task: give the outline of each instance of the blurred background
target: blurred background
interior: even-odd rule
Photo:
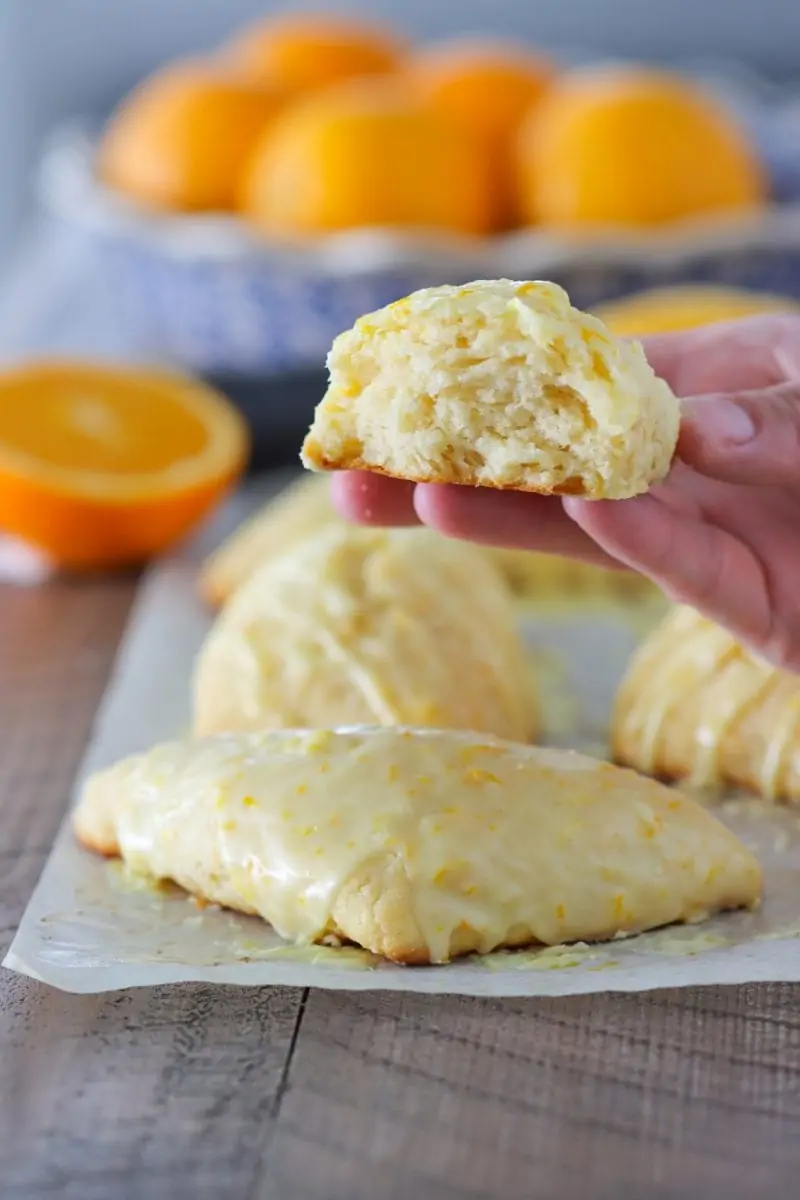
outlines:
[[[417,0],[282,5],[246,0],[4,0],[0,16],[0,355],[26,363],[56,354],[125,368],[163,364],[210,382],[246,414],[256,466],[291,460],[325,382],[324,359],[332,338],[361,315],[419,287],[480,277],[551,278],[566,286],[574,303],[603,315],[621,334],[643,334],[800,302],[800,5],[790,0]],[[0,510],[0,527],[19,532]]]
[[[172,56],[212,48],[237,26],[271,11],[302,10],[305,6],[250,0],[41,0],[5,0],[0,9],[0,162],[4,183],[0,198],[0,254],[7,256],[30,204],[32,178],[42,138],[69,113],[104,113],[145,74]],[[319,0],[312,10],[384,18],[420,39],[437,39],[465,32],[528,39],[554,53],[629,57],[678,62],[697,57],[746,67],[775,82],[790,81],[800,75],[800,7],[791,0],[673,0],[561,0],[557,3],[509,0],[353,0],[348,4]]]

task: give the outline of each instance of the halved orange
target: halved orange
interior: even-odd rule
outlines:
[[[244,419],[221,395],[198,381],[158,370],[126,369],[82,362],[42,361],[0,371],[0,529],[43,551],[55,563],[67,569],[84,570],[139,564],[168,549],[188,533],[208,512],[245,468],[250,441]]]

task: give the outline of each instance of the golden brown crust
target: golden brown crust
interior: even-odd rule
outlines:
[[[202,572],[198,581],[198,589],[201,599],[210,607],[215,610],[222,607],[230,594],[217,578]]]
[[[475,475],[467,476],[463,473],[454,472],[447,474],[440,472],[435,475],[426,475],[407,473],[402,474],[394,473],[381,466],[369,464],[360,458],[341,458],[337,460],[328,459],[317,452],[307,442],[304,452],[306,459],[313,464],[313,469],[319,471],[349,470],[366,472],[417,484],[450,484],[486,488],[493,490],[510,491],[549,496],[572,496],[581,497],[587,494],[582,480],[576,477],[567,480],[560,486],[551,488],[539,487],[524,484],[506,485],[490,480],[480,479]]]
[[[98,836],[97,832],[84,827],[79,820],[79,814],[75,814],[74,827],[76,835],[79,841],[85,848],[106,858],[115,858],[120,856],[120,849],[116,837],[112,835],[107,837]]]
[[[73,827],[79,841],[88,849],[105,857],[112,858],[120,855],[120,848],[115,824],[111,814],[103,814],[97,805],[84,802],[75,811],[72,817]]]

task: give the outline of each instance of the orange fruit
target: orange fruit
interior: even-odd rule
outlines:
[[[229,56],[246,76],[297,94],[315,90],[353,77],[389,73],[396,68],[403,52],[402,44],[389,33],[368,24],[331,16],[313,15],[298,16],[286,15],[260,22],[241,33],[229,47]]]
[[[466,128],[484,140],[488,151],[493,157],[493,175],[504,222],[509,223],[514,215],[513,148],[522,122],[539,102],[554,76],[554,68],[547,60],[531,52],[520,50],[512,44],[491,44],[462,40],[431,47],[418,54],[409,64],[409,81],[416,94],[434,110],[462,123]]]
[[[653,226],[696,215],[757,208],[767,203],[766,175],[738,123],[700,90],[677,76],[639,68],[576,74],[557,80],[521,131],[519,144],[520,202],[525,220],[562,228],[598,224],[629,226]]]
[[[681,285],[643,291],[597,307],[594,312],[616,335],[640,337],[685,330],[717,322],[733,320],[762,313],[788,311],[798,308],[797,303],[785,297],[741,289],[706,285]]]
[[[462,122],[503,151],[508,149],[523,120],[539,101],[556,73],[548,60],[510,44],[477,42],[464,40],[428,47],[409,62],[409,78],[412,88],[431,106]]]
[[[85,363],[52,361],[26,365],[0,372],[0,528],[46,553],[56,563],[68,569],[92,569],[140,563],[174,545],[204,516],[243,469],[248,454],[248,434],[242,418],[222,397],[199,382],[157,371],[125,370]]]
[[[284,101],[277,91],[242,81],[207,63],[181,62],[151,76],[124,101],[111,120],[99,148],[98,169],[102,178],[116,189],[149,206],[163,210],[190,211],[224,211],[233,208],[242,170],[258,138],[274,119]]]
[[[488,233],[495,221],[490,161],[481,143],[457,124],[429,112],[396,88],[362,81],[315,95],[287,110],[255,152],[244,180],[241,202],[243,212],[260,228],[271,235],[315,235],[360,227],[430,228],[470,235]]]

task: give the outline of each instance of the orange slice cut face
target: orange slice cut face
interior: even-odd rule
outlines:
[[[197,524],[244,469],[248,452],[248,431],[242,418],[222,396],[198,382],[165,372],[121,369],[75,362],[42,362],[0,372],[0,529],[43,551],[54,563],[69,569],[94,569],[139,564],[171,547]]]

